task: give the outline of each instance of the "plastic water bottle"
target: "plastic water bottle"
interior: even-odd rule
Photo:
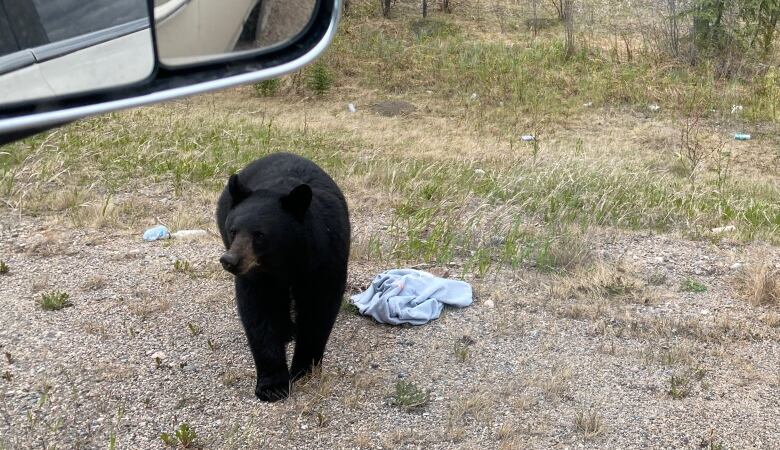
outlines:
[[[161,239],[167,239],[171,237],[169,230],[163,225],[157,225],[157,226],[150,228],[145,231],[143,235],[143,239],[147,241],[153,241]]]

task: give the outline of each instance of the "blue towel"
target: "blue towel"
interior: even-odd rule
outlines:
[[[416,325],[421,325],[439,317],[445,304],[460,307],[469,306],[472,302],[472,288],[467,282],[440,278],[426,272],[410,269],[393,269],[378,275],[373,281],[367,290],[360,294],[351,297],[352,301],[358,308],[361,314],[370,316],[379,322],[397,325],[405,323]]]

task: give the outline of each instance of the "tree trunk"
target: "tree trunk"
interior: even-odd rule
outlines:
[[[389,16],[391,4],[391,0],[379,0],[381,1],[382,9],[382,13],[383,17],[388,18]]]
[[[669,21],[669,42],[671,54],[675,57],[679,56],[679,28],[677,20],[677,0],[668,0],[667,5],[668,5]]]
[[[574,30],[573,5],[574,0],[560,0],[563,13],[563,19],[565,34],[565,52],[567,60],[575,53]]]

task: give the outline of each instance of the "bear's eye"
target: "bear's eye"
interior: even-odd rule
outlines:
[[[229,236],[231,241],[235,239],[236,231],[234,230],[230,230],[229,232]]]
[[[259,232],[254,233],[254,238],[259,241],[264,239],[265,236],[263,232]]]

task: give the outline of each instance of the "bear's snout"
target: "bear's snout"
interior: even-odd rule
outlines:
[[[238,269],[239,259],[236,255],[228,252],[222,255],[219,261],[225,270],[233,274],[237,274]]]

